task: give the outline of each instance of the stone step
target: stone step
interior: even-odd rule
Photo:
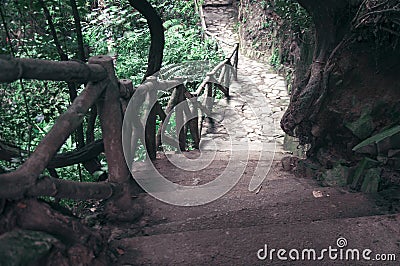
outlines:
[[[227,152],[216,152],[214,155],[202,157],[193,160],[185,157],[183,155],[167,154],[168,159],[161,158],[150,165],[145,163],[135,163],[133,166],[133,176],[140,184],[145,186],[147,192],[152,193],[177,193],[180,188],[159,185],[159,179],[152,178],[155,176],[162,178],[179,185],[186,186],[190,186],[194,189],[199,188],[198,186],[207,185],[210,189],[227,188],[231,187],[231,193],[250,193],[248,185],[252,184],[250,190],[255,191],[261,184],[263,194],[268,189],[275,186],[271,182],[278,179],[287,179],[290,184],[295,187],[302,186],[298,183],[305,183],[308,188],[314,187],[306,181],[300,181],[303,179],[293,179],[292,174],[282,171],[280,159],[282,157],[282,153],[247,151],[236,151],[232,156],[228,150]]]
[[[236,217],[236,213],[246,213],[249,215],[257,216],[258,211],[264,217],[263,219],[277,222],[280,220],[284,222],[288,219],[296,220],[300,219],[316,220],[325,218],[340,217],[353,217],[359,215],[363,216],[376,214],[380,213],[376,206],[374,201],[363,194],[346,192],[330,187],[318,187],[313,180],[290,178],[290,175],[278,171],[273,167],[271,177],[267,176],[260,189],[252,192],[248,190],[249,184],[252,174],[244,176],[234,188],[222,197],[208,204],[192,207],[183,207],[171,205],[160,201],[147,194],[143,199],[143,203],[148,212],[146,220],[156,221],[155,224],[166,223],[183,223],[190,220],[194,223],[188,227],[194,229],[196,219],[209,220],[216,218],[229,221],[230,217]],[[240,220],[237,224],[241,225]],[[293,212],[293,216],[289,215]],[[239,220],[243,218],[238,217]]]
[[[189,212],[186,217],[178,216],[183,219],[172,221],[170,220],[179,218],[174,216],[169,219],[166,217],[171,211],[180,212],[177,208],[170,209],[168,213],[153,208],[153,213],[150,220],[155,221],[155,225],[144,228],[143,235],[150,235],[174,233],[214,229],[241,228],[260,225],[291,224],[302,222],[310,222],[341,218],[348,218],[377,215],[383,213],[377,207],[362,194],[335,194],[327,196],[326,195],[318,199],[311,195],[301,199],[289,198],[285,202],[271,201],[267,198],[262,201],[257,201],[251,200],[244,203],[240,201],[244,199],[235,199],[242,204],[235,206],[237,202],[228,206],[224,204],[218,206],[202,208],[202,210]]]
[[[204,7],[224,7],[229,6],[233,4],[233,0],[221,0],[217,1],[216,0],[212,1],[204,1],[203,6]]]
[[[268,224],[239,228],[211,229],[129,238],[118,240],[111,243],[112,247],[122,254],[117,261],[117,265],[269,265],[286,265],[290,264],[301,265],[397,265],[400,258],[400,214],[394,215],[345,218],[317,221],[309,221],[285,224]],[[285,255],[290,261],[289,254],[296,255],[296,251],[301,255],[303,249],[314,249],[318,258],[321,254],[322,249],[331,249],[331,255],[337,255],[337,260],[330,260],[328,250],[323,254],[325,259],[318,261],[314,260],[302,260],[294,262],[278,260],[277,249],[286,249]],[[345,260],[348,249],[359,252],[361,259],[364,249],[371,249],[371,253],[363,253],[373,258],[379,253],[396,255],[397,262],[391,262],[387,261],[379,263],[375,261],[357,260]],[[274,248],[273,261],[268,257],[264,260],[258,259],[257,252],[262,257],[265,253],[269,254]],[[304,253],[306,259],[308,253]]]

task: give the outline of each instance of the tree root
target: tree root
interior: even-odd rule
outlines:
[[[107,236],[101,234],[102,232],[97,231],[82,224],[78,218],[60,212],[52,208],[44,202],[33,199],[26,199],[16,202],[8,202],[0,221],[0,234],[16,229],[44,232],[56,238],[60,243],[55,244],[47,256],[46,263],[50,262],[56,265],[107,265],[107,258],[106,254],[107,246]]]

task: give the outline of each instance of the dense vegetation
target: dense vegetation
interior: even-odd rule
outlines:
[[[25,57],[56,60],[79,60],[85,62],[91,55],[110,54],[115,60],[117,77],[131,79],[137,86],[142,80],[146,69],[150,38],[150,33],[145,20],[140,13],[132,8],[128,1],[64,1],[5,1],[1,6],[2,25],[1,30],[2,54],[8,54],[17,57]],[[68,84],[56,82],[22,81],[9,84],[0,84],[0,140],[16,146],[26,151],[25,158],[46,134],[58,116],[63,113],[83,87],[78,84]],[[214,49],[215,45],[208,40],[203,41],[197,15],[192,1],[181,1],[173,2],[154,0],[152,4],[160,15],[164,23],[166,41],[163,62],[163,66],[194,60],[210,60],[212,65],[221,58],[220,52]],[[68,179],[88,181],[94,179],[78,165],[58,170],[60,176]],[[93,136],[86,136],[85,140],[80,140],[78,135],[72,136],[62,148],[61,152],[73,150],[84,142],[88,143],[100,137],[100,129],[97,121]],[[5,170],[11,170],[19,166],[22,160],[17,158],[11,162],[0,162],[0,166]],[[106,162],[102,160],[103,169],[93,174],[95,179],[106,169]],[[86,130],[90,117],[88,116],[81,131],[81,139]]]

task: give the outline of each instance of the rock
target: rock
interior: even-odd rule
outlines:
[[[400,157],[400,149],[396,150],[389,150],[388,153],[388,157],[391,158],[396,157]]]
[[[24,230],[14,230],[9,232],[5,233],[0,236],[0,265],[5,266],[31,265],[37,263],[42,259],[49,254],[51,249],[55,246],[61,244],[56,238],[43,232]]]
[[[356,136],[360,139],[363,140],[370,136],[375,129],[375,124],[374,126],[373,120],[368,111],[367,113],[363,113],[359,119],[355,121],[350,123],[346,123],[345,126]]]
[[[365,157],[358,165],[352,179],[349,179],[349,183],[351,184],[351,188],[355,189],[359,190],[358,189],[363,182],[364,176],[365,178],[364,172],[365,174],[366,170],[370,169],[379,165],[379,162],[375,160]]]
[[[245,129],[247,133],[253,133],[254,132],[254,128],[249,127],[245,127],[247,128]]]
[[[283,97],[287,98],[288,93],[287,92],[286,90],[282,90],[281,92],[280,90],[279,96],[280,94],[281,98]]]
[[[252,133],[248,134],[248,136],[249,138],[255,140],[253,139],[257,139],[258,135],[254,133]]]
[[[396,186],[392,186],[387,189],[383,190],[379,192],[380,195],[387,200],[391,201],[392,202],[396,202],[394,201],[400,202],[400,187]]]
[[[313,136],[318,137],[322,134],[320,134],[321,132],[321,130],[319,126],[317,125],[313,125],[312,128],[311,132]]]
[[[297,165],[300,158],[299,158],[295,156],[289,156],[282,158],[281,162],[283,170],[286,171],[292,171]]]
[[[323,182],[325,185],[332,186],[340,186],[342,187],[347,185],[349,176],[350,174],[350,168],[339,164],[333,168],[329,170],[327,170],[323,175],[322,173]]]
[[[234,136],[241,138],[243,138],[247,136],[247,132],[241,131],[236,131],[234,134]]]
[[[285,135],[284,139],[284,143],[283,145],[285,150],[292,152],[293,154],[302,158],[304,157],[305,153],[304,149],[303,148],[299,146],[299,142],[298,139],[295,138],[288,135]]]
[[[382,169],[380,168],[372,168],[374,169],[370,169],[365,172],[365,176],[361,187],[361,191],[367,193],[374,193],[378,192],[379,185],[381,178]]]
[[[261,130],[257,129],[256,128],[254,132],[258,135],[261,136],[263,134]]]
[[[387,162],[387,166],[388,165],[395,170],[399,171],[400,169],[400,157],[396,157],[394,158],[389,158]]]
[[[309,160],[299,160],[297,166],[295,170],[296,175],[300,175],[304,177],[311,178],[317,178],[317,175],[320,168],[320,165],[317,164]]]
[[[92,253],[94,252],[81,244],[77,244],[68,249],[68,253],[69,261],[70,265],[92,265],[94,264],[93,259],[96,256]]]
[[[276,113],[281,111],[281,108],[279,107],[273,107],[272,110],[273,113]]]
[[[382,156],[378,155],[376,158],[377,161],[383,164],[387,164],[388,160],[388,157],[384,156]]]
[[[276,74],[270,73],[272,74],[268,74],[264,75],[266,76],[265,84],[266,83],[270,82],[271,79],[275,79],[279,76]]]

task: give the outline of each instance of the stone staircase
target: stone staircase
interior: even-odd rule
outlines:
[[[297,265],[397,265],[400,260],[400,214],[389,214],[383,207],[378,207],[374,197],[359,193],[352,193],[336,188],[320,187],[315,180],[294,177],[292,173],[283,171],[280,161],[285,154],[282,144],[284,135],[277,125],[289,101],[284,80],[272,72],[268,66],[240,55],[239,60],[238,82],[231,85],[231,99],[222,104],[228,111],[220,113],[219,119],[204,127],[201,148],[203,159],[199,159],[199,153],[194,151],[183,153],[187,158],[200,165],[205,163],[207,157],[213,156],[212,162],[202,170],[196,171],[183,170],[172,163],[170,159],[180,155],[166,154],[154,162],[155,168],[167,179],[180,185],[199,186],[215,180],[229,165],[233,166],[232,174],[236,174],[239,169],[243,169],[240,180],[228,193],[211,203],[192,207],[174,206],[160,201],[147,194],[140,196],[146,211],[141,221],[129,230],[115,229],[110,245],[116,250],[116,265]],[[277,249],[287,249],[286,258],[292,248],[298,250],[301,256],[302,249],[315,249],[319,257],[320,251],[329,248],[342,250],[344,255],[347,249],[372,250],[371,259],[377,254],[395,254],[398,263],[387,261],[330,259],[326,252],[323,260],[280,260],[277,255]],[[235,22],[235,9],[225,1],[205,1],[205,15],[209,30],[227,41],[234,41],[236,37],[232,27]],[[249,185],[255,176],[262,182],[250,192]],[[146,168],[137,167],[139,177]],[[272,259],[267,256],[273,248]]]
[[[237,185],[224,196],[208,204],[194,207],[181,207],[164,203],[148,195],[143,196],[142,201],[147,211],[141,222],[141,228],[132,236],[126,235],[126,231],[119,232],[119,239],[112,242],[111,246],[122,253],[118,258],[117,265],[260,265],[268,263],[274,265],[287,265],[288,261],[281,261],[275,256],[273,260],[260,260],[256,253],[266,245],[270,248],[298,249],[313,248],[318,252],[325,248],[338,248],[336,241],[342,237],[348,240],[348,249],[371,249],[374,255],[379,253],[400,255],[400,215],[387,213],[376,205],[374,198],[361,193],[352,193],[334,188],[319,187],[314,180],[297,178],[290,173],[282,171],[279,160],[282,155],[278,153],[273,161],[271,170],[266,179],[258,190],[251,192],[247,188],[256,167],[258,154],[251,151],[245,172]],[[225,153],[221,152],[213,163],[205,170],[190,174],[184,173],[179,174],[167,160],[159,160],[156,166],[171,181],[183,184],[189,184],[198,179],[206,183],[222,172],[230,157]],[[298,261],[298,265],[399,265],[394,262],[377,263],[363,260],[359,261],[331,260],[326,256],[324,261]]]

